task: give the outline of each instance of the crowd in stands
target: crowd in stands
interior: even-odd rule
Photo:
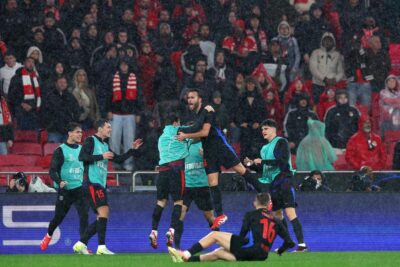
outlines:
[[[84,130],[89,131],[94,121],[102,117],[112,120],[113,131],[110,142],[112,150],[118,153],[128,150],[133,139],[138,136],[144,138],[143,157],[115,168],[128,170],[153,169],[157,164],[156,142],[163,124],[163,115],[170,111],[179,110],[183,117],[189,116],[185,103],[186,93],[189,88],[197,88],[202,92],[203,102],[213,104],[219,125],[239,153],[241,158],[257,156],[263,141],[260,131],[260,123],[269,117],[277,121],[279,134],[287,137],[294,158],[301,170],[359,169],[366,164],[376,170],[399,168],[400,151],[394,152],[396,142],[400,140],[400,34],[400,1],[392,0],[95,0],[3,0],[0,9],[0,77],[1,84],[0,135],[0,155],[12,151],[15,131],[44,130],[48,135],[47,142],[60,143],[66,140],[66,124],[73,121],[81,123]]]

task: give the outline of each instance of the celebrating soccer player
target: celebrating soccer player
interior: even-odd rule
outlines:
[[[277,234],[282,237],[284,241],[283,245],[278,249],[278,254],[280,255],[289,248],[295,245],[291,239],[285,226],[278,219],[274,218],[272,214],[269,210],[271,203],[270,197],[268,193],[259,193],[253,202],[255,210],[246,213],[244,217],[240,235],[236,235],[226,232],[212,232],[193,245],[190,249],[183,251],[179,251],[170,247],[168,249],[173,261],[176,262],[190,261],[188,262],[209,261],[215,261],[219,259],[229,261],[262,261],[267,259],[268,254]],[[195,254],[215,244],[219,244],[220,247],[210,253],[197,256]],[[249,242],[246,236],[250,230],[253,238],[253,245],[246,246]]]
[[[72,204],[75,204],[80,220],[80,235],[82,239],[88,223],[88,206],[86,201],[86,197],[82,189],[83,176],[84,170],[83,162],[79,161],[78,157],[82,147],[80,144],[82,137],[82,130],[80,125],[76,123],[69,123],[67,127],[68,133],[68,138],[66,143],[62,144],[54,151],[49,172],[51,178],[54,182],[54,186],[59,189],[56,203],[55,214],[48,227],[48,230],[40,245],[41,250],[46,250],[52,238],[53,233],[55,230],[62,222],[69,210]]]
[[[269,119],[263,121],[261,127],[263,137],[269,142],[261,148],[261,157],[253,160],[246,158],[244,163],[249,166],[254,165],[262,167],[262,175],[258,180],[258,187],[261,191],[270,190],[273,206],[274,215],[281,219],[283,224],[287,225],[282,212],[284,210],[293,227],[298,243],[297,252],[302,252],[307,251],[307,247],[304,241],[302,227],[301,223],[297,217],[295,208],[297,204],[295,201],[295,190],[292,183],[293,173],[290,151],[288,141],[284,138],[277,136],[276,129],[276,121]]]
[[[203,108],[202,97],[199,90],[195,89],[190,89],[187,94],[187,98],[189,109],[197,113],[198,117],[194,125],[190,127],[180,129],[177,138],[182,141],[188,138],[201,138],[204,151],[204,155],[205,167],[207,175],[214,207],[215,211],[217,215],[211,228],[212,230],[217,228],[222,224],[229,218],[223,213],[221,192],[218,186],[218,177],[222,166],[228,169],[232,168],[232,169],[246,178],[250,183],[253,178],[243,165],[230,144],[228,142],[224,134],[217,126],[216,117],[215,112],[207,110],[207,106]]]
[[[98,245],[97,254],[114,254],[105,245],[106,230],[109,213],[108,199],[107,195],[106,184],[108,160],[111,160],[120,163],[124,161],[130,157],[135,155],[137,150],[143,143],[141,139],[135,140],[132,144],[132,148],[122,155],[118,155],[112,152],[109,147],[108,142],[112,130],[110,122],[105,119],[101,119],[95,122],[94,126],[97,131],[95,135],[87,138],[79,155],[79,160],[84,161],[84,173],[87,178],[89,185],[89,196],[91,200],[89,202],[97,216],[97,220],[88,226],[83,236],[73,247],[73,249],[76,253],[83,254],[88,254],[87,245],[89,240],[94,234],[98,233]]]

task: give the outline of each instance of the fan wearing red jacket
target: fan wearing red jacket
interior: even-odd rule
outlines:
[[[306,81],[302,81],[301,77],[296,77],[290,84],[287,92],[285,92],[284,99],[284,104],[286,109],[289,110],[293,109],[297,107],[298,100],[297,97],[303,94],[309,95],[310,99],[310,104],[309,102],[310,107],[313,107],[313,102],[311,96],[311,83]]]
[[[329,108],[336,105],[336,94],[335,89],[331,87],[330,89],[329,87],[321,94],[320,99],[320,100],[316,107],[316,111],[318,116],[321,121],[324,121],[326,112],[327,112]]]
[[[347,144],[345,157],[348,164],[354,169],[359,170],[363,166],[370,166],[374,170],[380,170],[384,169],[386,161],[386,156],[384,147],[381,140],[380,136],[372,132],[372,126],[371,119],[367,115],[362,115],[359,119],[359,126],[358,130],[349,140]]]

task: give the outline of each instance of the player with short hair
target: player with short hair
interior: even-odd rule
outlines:
[[[275,121],[271,119],[267,119],[261,123],[262,135],[269,142],[262,147],[260,154],[261,154],[261,158],[257,158],[253,160],[246,158],[243,162],[248,166],[256,165],[256,166],[262,167],[262,175],[258,180],[258,192],[265,192],[269,190],[271,195],[274,215],[281,219],[283,224],[287,226],[282,210],[284,210],[286,215],[290,221],[292,225],[298,242],[298,246],[295,252],[304,252],[308,249],[304,241],[302,226],[297,217],[296,210],[297,204],[295,200],[295,189],[293,185],[293,175],[294,171],[292,167],[290,150],[288,142],[285,138],[277,136],[276,129],[277,125]]]
[[[256,182],[240,161],[234,150],[227,140],[223,132],[219,129],[217,125],[215,112],[207,109],[207,106],[203,108],[202,95],[198,89],[189,89],[187,93],[187,101],[190,110],[196,112],[198,115],[194,125],[190,127],[180,129],[177,138],[181,141],[189,138],[193,139],[200,138],[203,146],[204,154],[205,169],[208,176],[208,180],[213,201],[214,208],[217,215],[211,228],[211,229],[215,229],[227,221],[228,217],[223,212],[221,191],[218,186],[218,177],[222,166],[228,169],[232,168],[236,172],[245,177],[248,182],[257,186]]]
[[[279,219],[274,218],[272,214],[269,210],[271,206],[271,201],[268,193],[259,193],[256,197],[253,203],[255,210],[246,213],[244,217],[242,226],[239,235],[235,235],[227,232],[219,232],[213,231],[196,243],[190,249],[183,251],[179,251],[173,248],[168,248],[170,254],[174,262],[180,262],[187,261],[191,262],[206,261],[215,261],[219,259],[229,261],[262,261],[267,259],[271,247],[277,235],[281,236],[284,242],[278,250],[279,256],[285,251],[295,245],[291,239],[285,226],[281,223]],[[197,256],[195,254],[215,244],[219,244],[220,247],[209,253]],[[253,238],[253,246],[245,246],[250,242],[246,237],[250,230]]]
[[[132,144],[132,148],[122,155],[118,155],[112,152],[109,147],[108,141],[112,131],[111,125],[109,121],[105,119],[100,119],[93,124],[96,131],[95,135],[87,138],[83,146],[79,155],[79,160],[83,161],[84,165],[84,174],[89,185],[89,202],[97,216],[96,221],[88,226],[83,236],[73,247],[74,251],[79,254],[88,254],[87,245],[89,240],[94,234],[98,233],[98,248],[96,254],[106,254],[110,255],[115,254],[106,248],[105,241],[106,231],[109,212],[108,200],[106,186],[108,159],[120,163],[137,154],[137,150],[143,143],[141,139],[135,140]]]
[[[58,193],[55,208],[55,215],[49,224],[47,233],[40,244],[40,247],[43,251],[47,249],[56,228],[60,225],[70,209],[70,207],[74,204],[79,216],[80,221],[80,225],[79,229],[81,238],[88,225],[88,207],[85,194],[82,188],[84,168],[83,164],[78,158],[82,147],[80,144],[82,137],[82,129],[80,124],[76,123],[69,123],[67,127],[68,136],[67,141],[56,148],[53,154],[49,173],[51,178],[54,182],[54,187],[58,189]]]
[[[205,218],[209,224],[210,228],[213,224],[214,219],[214,213],[210,191],[208,184],[208,178],[204,168],[203,150],[201,142],[192,142],[189,146],[189,155],[185,159],[185,188],[183,198],[183,202],[182,211],[178,227],[175,232],[175,248],[180,248],[180,242],[183,232],[184,223],[183,222],[192,202],[194,201],[199,210],[203,211]]]
[[[159,174],[156,185],[157,191],[157,201],[152,214],[152,230],[149,236],[151,246],[155,249],[158,247],[158,227],[162,213],[167,203],[170,194],[173,201],[173,208],[170,226],[166,234],[167,242],[167,246],[172,246],[175,239],[175,230],[181,227],[180,220],[182,210],[185,181],[185,174],[184,170],[185,158],[189,155],[188,148],[188,141],[181,142],[176,139],[177,132],[180,127],[180,119],[176,113],[171,112],[166,115],[164,122],[165,126],[163,132],[158,141],[158,147],[160,160],[159,163]]]

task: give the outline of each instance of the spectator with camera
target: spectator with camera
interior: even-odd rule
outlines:
[[[27,192],[31,193],[36,192],[55,192],[57,191],[53,188],[49,187],[45,184],[43,182],[41,178],[37,176],[27,177],[24,172],[19,172],[11,179],[10,179],[8,187],[5,192],[13,192],[20,193]]]
[[[362,166],[360,170],[355,172],[352,176],[349,186],[346,191],[349,192],[371,192],[375,191],[376,192],[381,190],[381,189],[378,185],[374,184],[374,176],[372,170],[372,168],[368,166]]]
[[[369,166],[375,170],[380,170],[384,169],[386,161],[386,155],[384,147],[381,140],[380,136],[372,132],[372,126],[371,119],[366,115],[362,115],[359,120],[358,130],[349,140],[347,144],[345,157],[348,164],[354,169],[359,169],[363,166]]]
[[[317,170],[312,170],[309,175],[305,177],[301,184],[300,183],[299,188],[301,191],[308,192],[316,192],[314,191],[327,192],[332,191],[326,183],[326,181],[325,177],[321,171]]]

